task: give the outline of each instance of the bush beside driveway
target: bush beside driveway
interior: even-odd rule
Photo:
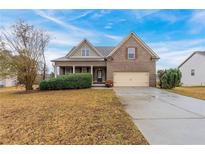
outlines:
[[[0,106],[1,110],[0,115],[1,118],[0,123],[0,139],[1,144],[148,144],[146,140],[134,124],[129,116],[125,111],[112,90],[102,89],[84,89],[80,90],[48,91],[42,92],[38,91],[31,93],[26,93],[17,92],[19,89],[12,88],[0,89]]]

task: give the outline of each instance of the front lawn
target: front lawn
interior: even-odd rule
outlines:
[[[19,89],[11,88],[0,88],[0,95],[0,144],[148,144],[146,140],[131,120],[128,114],[124,110],[121,104],[112,90],[93,89],[73,90],[36,92],[30,93],[23,93],[19,92]]]
[[[183,95],[192,97],[205,100],[205,87],[177,87],[171,90],[169,90],[169,91],[177,93]]]

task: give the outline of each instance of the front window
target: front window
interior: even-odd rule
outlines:
[[[89,49],[87,48],[82,48],[81,51],[81,55],[84,56],[89,56]]]
[[[128,48],[128,52],[127,50],[128,54],[128,59],[135,59],[135,48]]]
[[[82,73],[87,73],[87,68],[86,67],[82,67]]]
[[[73,72],[71,67],[65,67],[65,74],[68,74]]]
[[[193,69],[191,69],[191,76],[194,76],[195,74],[195,70]]]

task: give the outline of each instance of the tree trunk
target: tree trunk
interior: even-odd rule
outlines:
[[[29,82],[25,84],[26,91],[33,90],[33,88],[32,83],[29,83]]]
[[[43,73],[43,80],[47,79],[46,78],[46,64],[44,62]]]
[[[32,72],[28,73],[28,74],[25,78],[25,82],[26,80],[25,85],[26,91],[33,90],[33,85],[35,81],[36,77],[36,73],[35,72]]]

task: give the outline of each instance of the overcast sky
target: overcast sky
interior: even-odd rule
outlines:
[[[165,68],[176,67],[187,57],[194,51],[199,50],[205,50],[205,10],[0,10],[0,26],[8,27],[20,19],[27,21],[27,22],[45,30],[51,35],[51,40],[48,48],[46,52],[46,56],[50,71],[52,71],[52,67],[50,60],[66,55],[71,47],[79,43],[82,39],[87,38],[93,45],[102,45],[115,46],[125,37],[131,32],[134,32],[152,48],[161,58],[157,63],[157,69]]]

